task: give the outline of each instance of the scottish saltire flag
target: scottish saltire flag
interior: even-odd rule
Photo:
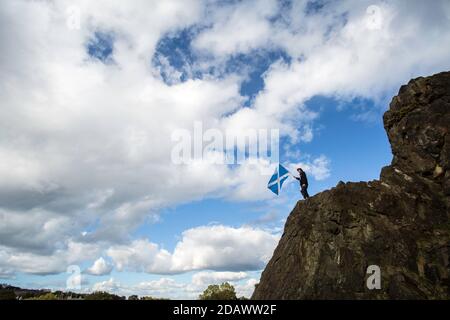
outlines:
[[[289,171],[284,167],[280,164],[279,165],[279,166],[275,168],[275,172],[270,179],[268,183],[268,188],[277,195],[278,195],[281,190],[282,186],[284,182],[288,177],[289,175]]]

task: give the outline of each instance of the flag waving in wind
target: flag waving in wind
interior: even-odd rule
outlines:
[[[289,172],[285,167],[280,164],[276,167],[275,172],[270,179],[268,184],[268,188],[277,195],[278,195],[281,190],[282,186],[284,182],[288,177],[289,176]]]

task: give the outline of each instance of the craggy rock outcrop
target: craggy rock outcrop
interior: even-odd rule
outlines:
[[[384,115],[384,124],[393,152],[392,164],[382,169],[380,179],[370,182],[348,183],[340,182],[335,188],[321,193],[305,201],[299,201],[286,222],[284,233],[253,294],[254,299],[450,299],[450,267],[449,263],[450,241],[450,136],[449,132],[450,116],[450,72],[444,72],[430,77],[411,80],[408,85],[402,86],[397,96],[393,98],[389,109]],[[366,283],[369,276],[366,269],[370,265],[378,265],[381,271],[381,289],[368,290]]]

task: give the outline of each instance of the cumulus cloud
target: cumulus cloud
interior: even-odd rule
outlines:
[[[296,164],[293,164],[289,167],[295,172],[296,169],[300,167],[314,178],[314,179],[319,181],[328,178],[330,174],[330,160],[326,156],[322,155],[310,161],[300,162]]]
[[[258,279],[251,278],[253,279],[248,279],[245,283],[241,284],[237,284],[235,287],[237,296],[240,297],[244,296],[245,297],[250,298],[252,295],[255,289],[256,284],[260,283]]]
[[[113,261],[118,271],[122,271],[127,270],[141,272],[157,272],[165,273],[170,270],[171,260],[171,256],[169,252],[163,249],[160,249],[158,245],[150,242],[147,240],[134,240],[131,244],[114,246],[108,249],[107,254]]]
[[[114,293],[119,293],[119,289],[120,291],[122,286],[121,286],[120,282],[115,281],[114,278],[107,279],[109,280],[98,282],[93,284],[91,289],[94,292],[100,291]]]
[[[68,241],[67,243],[61,244],[61,248],[55,250],[50,254],[29,252],[22,249],[15,249],[0,245],[0,267],[7,268],[11,271],[44,275],[66,272],[71,265],[77,265],[84,261],[88,261],[94,259],[99,255],[101,248],[96,244],[84,243],[72,241]]]
[[[176,270],[204,269],[225,270],[256,270],[262,268],[268,262],[279,239],[279,235],[273,235],[263,230],[248,227],[234,228],[218,225],[217,226],[199,227],[185,231],[181,240],[177,245],[173,254],[173,268]]]
[[[85,271],[86,273],[99,276],[102,275],[106,275],[110,274],[113,268],[113,266],[106,261],[103,257],[100,257],[100,258],[96,260],[92,266]]]
[[[213,27],[201,33],[194,41],[194,47],[198,50],[207,50],[220,57],[237,53],[247,53],[255,49],[267,46],[270,40],[272,28],[269,19],[277,13],[277,0],[249,0],[251,1],[240,2],[236,5],[232,6],[225,6],[220,10],[214,10],[209,19]]]
[[[125,270],[162,274],[187,272],[188,271],[205,269],[231,271],[250,270],[259,270],[268,262],[279,239],[279,234],[275,235],[263,230],[249,227],[234,228],[220,225],[196,227],[185,231],[172,253],[147,240],[136,240],[127,245],[112,246],[107,250],[107,254],[113,261],[118,271]]]
[[[192,283],[200,287],[203,286],[207,286],[213,284],[219,284],[225,282],[237,281],[248,278],[247,272],[209,272],[203,271],[205,272],[198,272],[192,276]]]

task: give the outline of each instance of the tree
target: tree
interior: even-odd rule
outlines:
[[[98,292],[94,292],[85,296],[85,300],[124,300],[124,297],[122,297],[106,292],[100,291],[96,291]]]
[[[226,282],[219,285],[209,285],[208,287],[199,297],[200,300],[236,300],[237,298],[236,294],[235,289],[232,285],[227,282]]]
[[[141,300],[170,300],[167,298],[163,298],[148,296],[144,296],[139,299]]]
[[[15,300],[16,298],[16,294],[15,296],[14,290],[10,289],[0,289],[0,300]]]
[[[136,295],[130,295],[128,298],[128,300],[139,300],[139,297]]]
[[[59,300],[57,296],[57,295],[51,292],[49,292],[38,296],[32,297],[34,298],[30,298],[27,300]]]

